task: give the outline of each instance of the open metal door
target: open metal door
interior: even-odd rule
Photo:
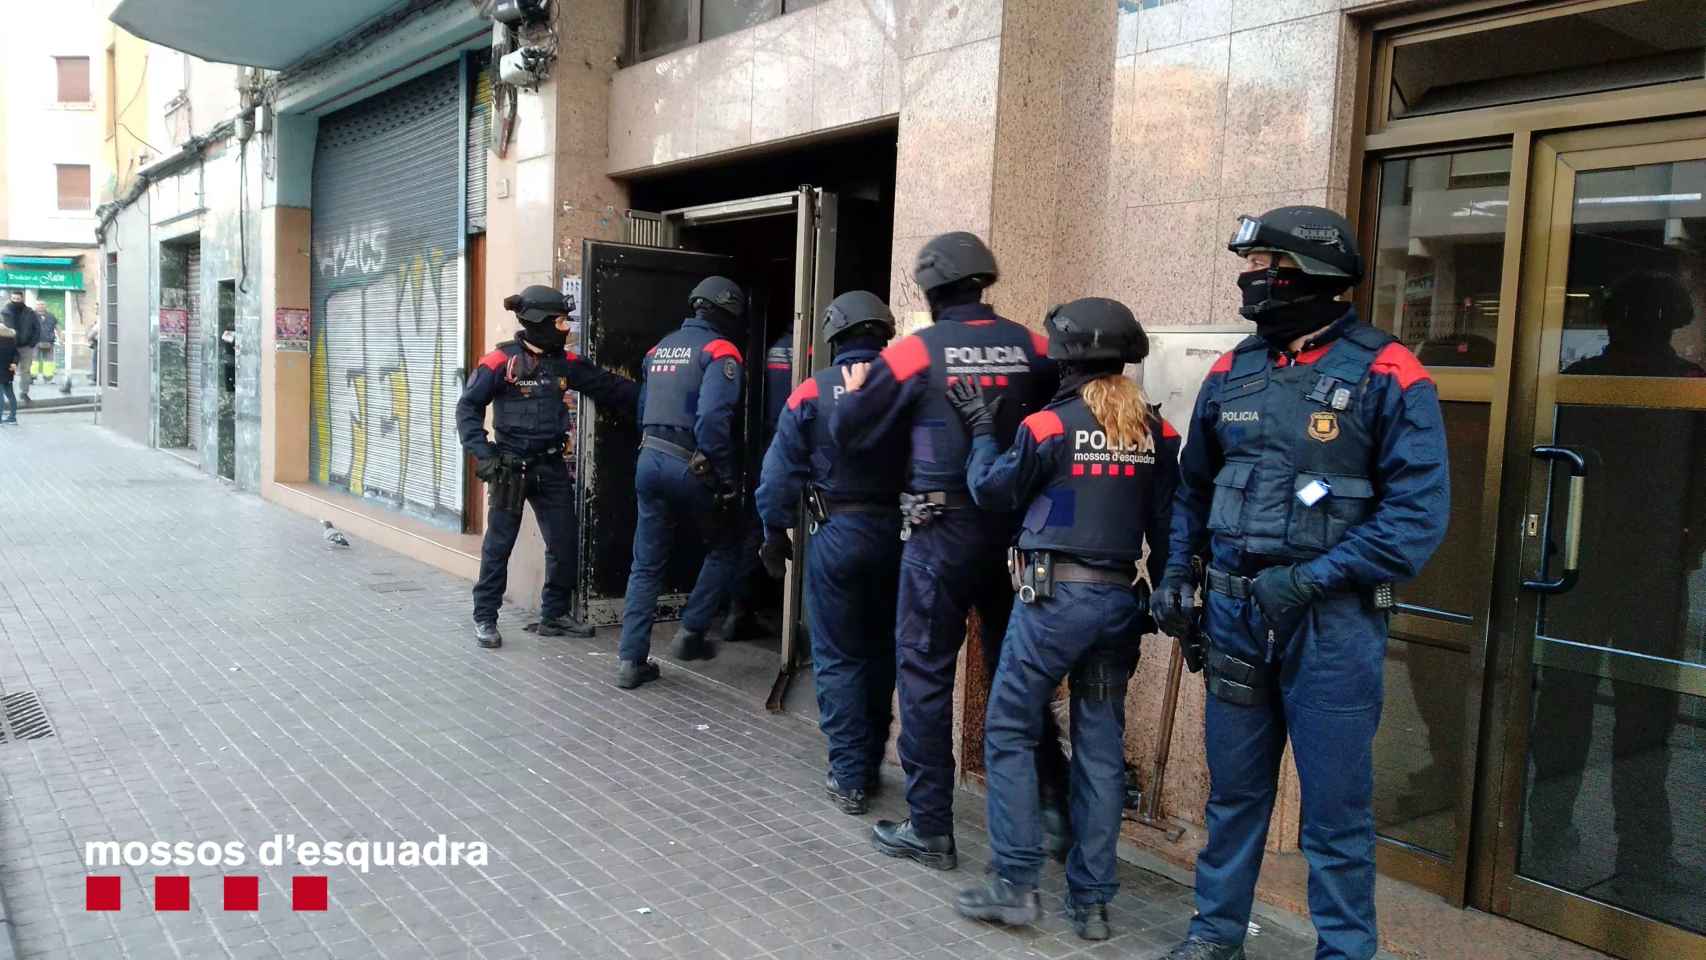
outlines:
[[[706,253],[588,240],[583,244],[581,354],[607,370],[637,379],[645,352],[682,323],[691,289],[707,275],[733,273],[733,259]],[[580,565],[576,609],[586,623],[604,625],[619,622],[631,561],[636,512],[634,477],[640,436],[634,411],[600,410],[592,401],[582,398],[576,432],[577,509],[580,523]],[[696,545],[673,551],[659,603],[658,619],[676,618],[702,562],[703,552]]]
[[[801,187],[795,212],[797,217],[793,371],[792,378],[795,387],[831,361],[830,351],[822,335],[820,320],[835,292],[837,205],[835,193],[809,187]],[[802,522],[795,523],[794,554],[787,566],[783,596],[783,615],[779,672],[766,702],[771,711],[782,711],[789,683],[806,654],[803,596],[806,531],[803,502],[796,510]]]

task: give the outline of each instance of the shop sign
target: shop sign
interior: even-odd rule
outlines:
[[[12,289],[22,289],[80,291],[84,289],[82,271],[76,270],[0,268],[0,287]]]

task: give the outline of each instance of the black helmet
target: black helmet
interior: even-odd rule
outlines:
[[[971,279],[979,281],[981,286],[988,286],[996,282],[1000,274],[994,256],[982,240],[972,233],[960,231],[940,235],[928,241],[920,250],[915,261],[914,276],[921,289],[927,291],[962,280]]]
[[[527,287],[519,294],[506,297],[503,303],[505,308],[514,312],[523,323],[534,324],[544,322],[560,316],[566,316],[574,310],[574,302],[549,286],[533,285]]]
[[[895,323],[891,310],[875,294],[861,290],[844,293],[834,299],[826,310],[823,322],[823,334],[826,340],[831,341],[855,328],[868,323],[877,324],[883,328],[885,339],[892,338],[895,332]]]
[[[689,308],[696,308],[701,301],[727,312],[738,318],[745,313],[745,297],[743,291],[733,280],[720,276],[710,276],[698,283],[689,295]]]
[[[1147,336],[1131,311],[1119,301],[1090,296],[1051,308],[1045,320],[1048,344],[1047,357],[1060,361],[1116,360],[1126,363],[1139,363],[1148,355],[1149,345]]]
[[[1344,287],[1354,286],[1363,277],[1363,264],[1352,227],[1341,214],[1317,206],[1288,206],[1271,210],[1260,217],[1241,216],[1239,229],[1228,242],[1228,250],[1241,256],[1260,251],[1288,254],[1295,260],[1306,275],[1344,280]]]

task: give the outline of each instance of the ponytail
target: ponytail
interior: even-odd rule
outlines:
[[[1155,450],[1151,431],[1150,408],[1146,397],[1137,383],[1121,374],[1117,373],[1086,382],[1081,388],[1081,396],[1107,435],[1110,446],[1116,449],[1134,448],[1146,452]]]

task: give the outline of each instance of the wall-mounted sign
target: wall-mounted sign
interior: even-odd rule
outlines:
[[[84,289],[82,272],[78,270],[0,268],[0,287],[14,289],[59,290],[80,291]]]
[[[184,309],[162,308],[159,312],[159,333],[162,338],[174,337],[179,338],[186,338],[188,327],[188,311]]]
[[[290,308],[278,308],[275,312],[275,350],[282,352],[308,352],[310,348],[310,326],[309,313],[306,309]]]

